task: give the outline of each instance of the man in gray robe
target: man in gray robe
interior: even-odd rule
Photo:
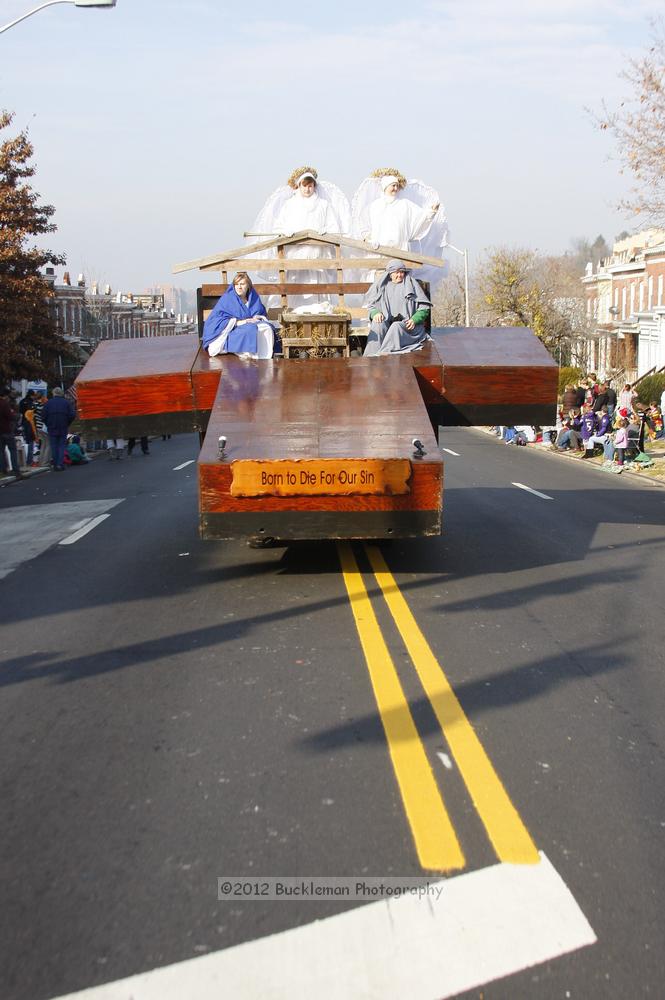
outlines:
[[[432,304],[420,285],[401,261],[392,259],[388,264],[385,274],[374,282],[367,294],[366,304],[369,308],[370,329],[364,356],[373,356],[394,353],[406,353],[419,348],[429,337],[424,326]]]

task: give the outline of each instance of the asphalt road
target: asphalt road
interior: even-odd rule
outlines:
[[[379,710],[371,676],[371,648],[359,640],[359,622],[333,543],[251,550],[242,544],[198,540],[195,467],[195,437],[153,442],[151,455],[45,474],[0,490],[2,637],[0,641],[0,829],[2,882],[0,988],[2,1000],[42,1000],[227,950],[247,973],[247,990],[220,984],[216,996],[252,996],[251,977],[267,958],[252,943],[295,928],[322,935],[331,970],[328,986],[262,995],[388,996],[372,981],[344,980],[347,955],[334,942],[334,929],[377,909],[356,900],[227,901],[217,899],[217,876],[421,876],[433,873],[422,862],[413,812],[406,807],[411,770],[398,780],[400,735],[388,748],[386,727],[403,725],[406,709],[392,701]],[[458,983],[477,984],[462,995],[489,998],[662,996],[665,808],[665,660],[663,649],[665,490],[538,452],[506,446],[476,430],[443,432],[445,455],[445,532],[442,538],[395,542],[379,549],[395,580],[385,590],[370,570],[376,547],[352,546],[376,618],[465,860],[447,875],[463,903],[472,872],[478,886],[502,857],[450,742],[457,725],[469,720],[517,816],[598,941],[550,949],[548,961],[517,955],[529,929],[518,929],[503,956],[505,979],[461,957]],[[416,671],[410,640],[419,630],[462,707],[446,735]],[[411,998],[451,995],[446,982],[425,976],[429,955],[417,955],[396,911],[388,962],[409,967]],[[384,599],[395,583],[416,622],[400,626]],[[475,912],[489,918],[514,891],[486,888]],[[286,936],[276,942],[292,941],[301,973],[311,938]],[[159,985],[121,995],[166,997]],[[382,935],[370,931],[364,947],[381,949]],[[203,996],[192,985],[167,995]],[[491,952],[492,928],[478,946]],[[540,866],[498,865],[507,872]]]

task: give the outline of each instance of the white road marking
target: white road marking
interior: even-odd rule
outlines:
[[[594,943],[596,936],[567,887],[542,852],[540,864],[523,866],[504,863],[444,880],[439,898],[410,896],[372,903],[280,933],[58,998],[64,1000],[175,1000],[193,996],[198,1000],[219,1000],[221,995],[249,1000],[309,1000],[313,997],[344,1000],[351,996],[380,997],[384,1000],[427,1000],[450,997]]]
[[[90,518],[85,518],[70,527],[72,531],[76,531],[84,526],[90,522]]]
[[[515,482],[511,484],[532,494],[544,499],[549,500],[553,500],[554,498],[520,483]]]
[[[173,468],[173,471],[179,471],[183,469],[189,465],[194,463],[197,460],[189,460]]]
[[[38,556],[87,523],[95,516],[109,511],[123,501],[119,499],[103,499],[99,500],[34,504],[6,508],[0,512],[0,579],[5,577],[23,563]]]
[[[450,449],[442,447],[441,450],[448,453],[449,454],[460,458],[459,453],[458,453]]]
[[[79,540],[110,516],[109,514],[101,514],[91,520],[68,537],[60,541],[59,545],[68,545],[73,544]]]
[[[448,754],[441,752],[437,752],[437,756],[443,764],[447,769],[452,770],[453,766],[452,762]]]

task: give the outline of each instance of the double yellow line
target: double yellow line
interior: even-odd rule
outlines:
[[[421,865],[427,869],[446,871],[465,867],[465,858],[421,741],[393,661],[382,634],[350,543],[339,543],[338,550],[346,587],[385,733],[395,773]],[[367,544],[365,548],[374,575],[396,625],[404,641],[423,688],[431,704],[449,748],[499,860],[506,862],[529,864],[539,862],[538,851],[465,714],[442,669],[414,618],[378,548]]]

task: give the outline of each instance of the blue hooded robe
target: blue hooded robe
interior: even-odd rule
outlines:
[[[222,295],[204,323],[202,344],[205,349],[223,333],[230,319],[238,320],[261,316],[266,317],[266,311],[257,292],[253,287],[249,290],[246,303],[239,297],[233,285],[230,285],[226,292]],[[257,336],[258,328],[256,323],[248,323],[239,327],[236,325],[228,334],[224,352],[238,354],[247,353],[256,355],[258,351]]]

